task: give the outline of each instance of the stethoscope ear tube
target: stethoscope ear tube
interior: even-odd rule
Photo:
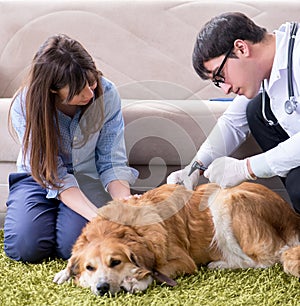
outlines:
[[[290,34],[288,50],[288,63],[287,67],[288,73],[288,100],[285,102],[284,107],[286,113],[290,115],[296,110],[297,106],[297,102],[294,95],[293,80],[293,72],[292,68],[293,62],[293,51],[296,35],[298,28],[298,23],[294,21],[291,25],[291,29]],[[262,97],[262,114],[265,121],[265,122],[271,126],[277,125],[278,123],[279,122],[274,123],[273,121],[268,119],[265,114],[265,94],[264,81],[262,81],[262,86],[263,90]]]
[[[264,85],[264,81],[262,81],[262,90],[263,88],[262,97],[262,115],[265,122],[270,126],[274,126],[278,124],[278,121],[274,122],[273,120],[267,118],[265,112],[265,96],[266,94]]]
[[[292,72],[293,66],[292,68],[293,58],[292,60],[293,55],[293,51],[296,35],[298,27],[298,23],[294,22],[293,22],[289,41],[288,52],[288,67],[287,65],[288,73],[288,86],[289,98],[294,97],[294,92],[292,78],[293,73]]]
[[[296,109],[297,105],[297,101],[295,100],[293,84],[293,78],[292,80],[293,74],[293,58],[292,60],[293,55],[293,51],[296,35],[298,28],[298,24],[297,22],[293,22],[292,24],[289,42],[288,51],[288,67],[287,65],[288,73],[288,92],[289,98],[285,103],[285,112],[288,114],[292,114]]]

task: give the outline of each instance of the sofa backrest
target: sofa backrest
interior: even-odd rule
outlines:
[[[256,22],[271,31],[286,21],[299,20],[300,12],[299,0],[245,0],[241,1],[233,0],[228,1],[212,0],[189,1],[183,0],[83,0],[28,0],[24,1],[16,0],[0,0],[0,97],[11,97],[20,84],[28,69],[34,54],[45,39],[53,34],[63,32],[80,41],[94,57],[98,67],[108,78],[115,82],[123,99],[204,99],[222,96],[221,92],[213,87],[211,83],[201,81],[193,70],[191,63],[191,56],[196,36],[202,25],[212,17],[222,12],[229,11],[240,11],[245,13]]]

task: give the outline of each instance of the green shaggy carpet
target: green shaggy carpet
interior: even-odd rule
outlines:
[[[285,274],[280,265],[267,269],[260,269],[211,271],[205,268],[200,268],[198,274],[192,276],[178,278],[178,287],[170,288],[166,286],[152,285],[146,292],[133,295],[124,293],[120,294],[113,298],[96,296],[87,289],[76,287],[72,282],[61,285],[54,284],[52,281],[54,274],[64,268],[66,263],[61,260],[49,261],[39,264],[24,264],[10,260],[5,255],[3,249],[3,231],[0,231],[0,242],[1,246],[0,257],[0,306],[29,305],[37,306],[56,305],[78,305],[82,306],[95,305],[162,305],[166,306],[181,305],[213,305],[217,306],[228,305],[253,305],[257,306],[266,305],[300,305],[300,283],[298,279]]]

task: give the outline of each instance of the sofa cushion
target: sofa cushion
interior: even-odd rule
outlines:
[[[125,132],[127,152],[131,164],[138,165],[164,165],[187,165],[196,153],[199,147],[215,124],[218,118],[228,106],[228,102],[210,102],[206,100],[122,100],[122,109],[126,127]]]

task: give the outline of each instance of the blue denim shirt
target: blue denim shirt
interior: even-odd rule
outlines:
[[[82,136],[79,124],[84,120],[89,120],[88,115],[94,108],[96,103],[92,103],[86,111],[81,116],[81,110],[79,108],[73,119],[58,110],[58,123],[62,139],[63,148],[59,146],[58,167],[58,175],[62,182],[62,187],[58,190],[48,189],[47,198],[55,198],[61,192],[71,187],[78,187],[77,182],[73,174],[77,172],[88,175],[93,178],[99,178],[105,188],[112,180],[124,180],[129,182],[129,184],[133,184],[138,176],[137,170],[127,166],[127,160],[124,137],[124,123],[121,110],[121,101],[117,90],[113,83],[102,77],[104,108],[104,112],[105,116],[102,128],[97,132],[91,135],[86,143],[81,147],[74,145]],[[11,112],[12,124],[17,133],[21,144],[24,136],[26,119],[25,112],[26,95],[25,92],[18,94],[13,104]],[[29,159],[23,161],[23,153],[21,148],[17,162],[17,171],[31,173],[30,168]]]

